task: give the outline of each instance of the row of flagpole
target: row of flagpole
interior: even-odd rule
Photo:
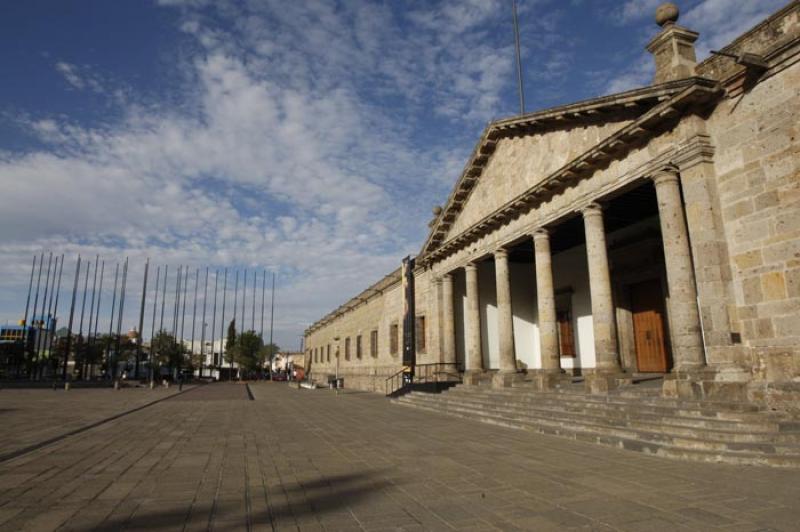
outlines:
[[[23,320],[24,330],[48,328],[48,335],[37,334],[31,355],[35,365],[40,363],[44,350],[51,351],[55,324],[59,318],[59,300],[65,258],[63,254],[53,262],[53,252],[49,253],[45,272],[45,252],[33,257]],[[66,346],[61,378],[67,379],[69,356],[72,346],[76,317],[78,322],[77,337],[92,344],[97,341],[105,273],[105,261],[96,256],[94,266],[79,255],[76,261],[66,335]],[[169,332],[182,345],[186,339],[186,316],[190,279],[190,266],[179,266],[174,281],[175,288],[172,306],[172,324],[169,330],[165,329],[165,315],[170,266],[157,267],[152,295],[153,301],[150,324],[150,341],[161,331]],[[210,267],[205,267],[203,289],[200,346],[200,354],[205,358],[205,346],[210,344],[213,355],[217,326],[217,313],[220,282],[222,277],[221,314],[219,321],[220,363],[224,358],[224,344],[228,295],[228,268],[213,270],[213,300],[211,315],[210,341],[206,344],[206,336]],[[119,355],[128,281],[129,261],[127,256],[124,261],[115,265],[108,335],[116,340],[115,355]],[[145,261],[138,319],[135,373],[138,377],[144,339],[145,319],[150,273],[150,258]],[[267,274],[265,269],[260,272],[252,270],[252,286],[250,330],[256,333],[256,302],[259,276],[261,281],[260,336],[264,340],[265,305]],[[241,319],[237,324],[240,331],[246,330],[248,270],[243,270],[241,309],[239,313],[239,269],[234,269],[234,298],[232,322]],[[195,267],[191,310],[190,352],[194,355],[197,324],[198,298],[201,268]],[[272,345],[274,317],[275,276],[273,272],[272,277],[269,334],[269,342],[265,345]],[[88,325],[84,336],[87,297],[89,301]],[[106,359],[110,360],[110,341],[106,347]],[[112,377],[116,372],[116,363],[111,366]],[[92,283],[89,291],[89,277],[92,270]],[[82,290],[79,290],[83,268]],[[159,323],[156,330],[157,315]]]

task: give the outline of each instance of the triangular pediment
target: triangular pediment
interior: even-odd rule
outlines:
[[[503,216],[497,212],[512,199],[526,196],[526,192],[538,189],[557,172],[574,174],[587,166],[586,155],[608,159],[643,120],[648,123],[662,118],[661,107],[670,106],[673,99],[697,92],[695,88],[713,92],[717,88],[705,87],[714,83],[699,77],[677,81],[598,98],[491,123],[485,130],[442,210],[432,222],[429,236],[419,256],[425,257],[445,243],[464,238],[464,232]]]

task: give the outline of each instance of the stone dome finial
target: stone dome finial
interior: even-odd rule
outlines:
[[[667,25],[676,23],[679,17],[679,8],[673,2],[667,2],[657,6],[655,19],[657,24],[662,27]]]
[[[433,207],[432,212],[434,216],[439,216],[442,212],[442,207],[437,205]]]

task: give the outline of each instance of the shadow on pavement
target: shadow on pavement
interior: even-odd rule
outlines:
[[[388,481],[376,478],[381,472],[370,471],[329,477],[318,480],[295,483],[284,487],[286,493],[267,498],[268,510],[255,511],[248,516],[244,510],[245,501],[232,499],[217,501],[212,505],[206,504],[194,506],[190,509],[184,508],[166,508],[154,511],[139,508],[131,517],[123,517],[89,527],[71,527],[69,522],[64,524],[64,528],[71,530],[108,532],[129,529],[181,529],[190,524],[197,527],[219,530],[241,529],[246,526],[281,523],[285,525],[299,519],[305,520],[310,517],[343,511],[379,493],[383,489],[390,485]],[[263,508],[263,501],[254,501],[258,506]],[[175,505],[175,502],[165,502],[164,506]],[[158,506],[158,501],[151,501],[153,505]]]

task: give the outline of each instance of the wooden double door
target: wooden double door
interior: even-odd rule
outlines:
[[[664,307],[664,296],[659,278],[630,285],[631,310],[633,320],[634,338],[638,369],[639,372],[667,372],[670,368],[670,359]]]

